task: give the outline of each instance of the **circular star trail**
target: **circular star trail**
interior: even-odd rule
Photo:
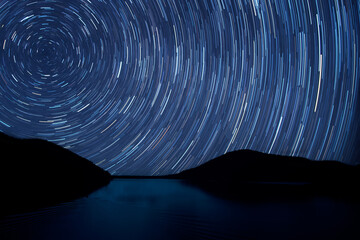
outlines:
[[[192,1],[158,0],[72,0],[0,1],[0,131],[20,137],[46,139],[71,150],[114,174],[134,174],[157,175],[173,173],[198,165],[224,153],[240,149],[251,149],[269,153],[305,157],[317,160],[336,160],[348,163],[360,163],[356,160],[359,108],[360,30],[359,5],[358,1],[278,1],[196,0]]]

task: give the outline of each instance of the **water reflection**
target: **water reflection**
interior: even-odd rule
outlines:
[[[0,239],[149,239],[360,239],[358,228],[360,209],[359,204],[336,201],[331,199],[322,198],[294,201],[235,202],[229,201],[212,196],[198,189],[185,184],[179,180],[153,179],[115,179],[107,186],[85,198],[30,213],[10,216],[0,221]]]

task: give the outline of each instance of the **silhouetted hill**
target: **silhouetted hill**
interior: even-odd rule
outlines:
[[[174,177],[184,179],[209,191],[223,195],[237,195],[242,197],[246,194],[255,196],[273,194],[321,194],[341,196],[344,195],[356,195],[360,185],[360,167],[347,165],[336,161],[314,161],[298,157],[291,157],[266,154],[249,150],[242,150],[231,152],[205,163],[195,168],[183,171]]]
[[[70,200],[87,195],[93,191],[109,183],[111,177],[109,173],[103,170],[92,163],[68,150],[48,141],[37,139],[19,139],[0,133],[0,145],[1,155],[0,180],[1,198],[0,215],[19,212]]]

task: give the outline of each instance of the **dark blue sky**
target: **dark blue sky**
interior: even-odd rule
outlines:
[[[0,131],[19,137],[46,139],[67,148],[99,165],[113,174],[135,174],[156,175],[174,173],[197,165],[227,152],[242,149],[251,149],[269,153],[305,157],[318,160],[336,160],[348,163],[358,163],[359,145],[356,141],[359,125],[360,14],[358,1],[275,1],[271,3],[261,1],[209,0],[186,1],[138,0],[6,1],[0,0]]]

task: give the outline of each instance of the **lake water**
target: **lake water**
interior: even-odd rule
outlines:
[[[315,197],[304,200],[290,200],[282,199],[251,202],[247,201],[232,201],[219,198],[184,183],[180,180],[154,179],[115,179],[107,186],[93,193],[86,198],[24,214],[10,216],[4,219],[0,219],[0,239],[49,239],[53,240],[58,239],[164,239],[360,239],[360,204],[346,202],[323,197]]]

